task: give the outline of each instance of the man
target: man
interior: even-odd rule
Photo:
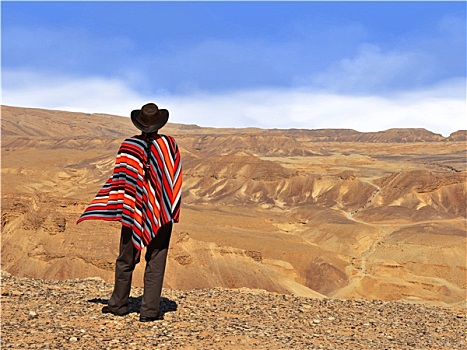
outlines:
[[[115,284],[111,299],[101,312],[121,316],[128,314],[128,304],[133,270],[139,261],[142,249],[146,246],[144,281],[144,289],[139,321],[148,322],[162,319],[159,305],[168,250],[173,224],[179,221],[182,178],[181,160],[178,147],[173,137],[158,134],[158,130],[168,122],[169,112],[165,109],[159,109],[155,103],[148,103],[140,109],[131,111],[131,121],[143,133],[124,140],[118,152],[112,176],[108,180],[78,220],[77,224],[84,220],[98,220],[121,221],[122,225],[119,253],[115,268]]]

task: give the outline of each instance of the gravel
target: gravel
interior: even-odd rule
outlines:
[[[142,288],[132,288],[130,300],[130,314],[120,317],[100,313],[110,296],[113,286],[97,278],[64,281],[21,278],[2,272],[1,307],[2,314],[1,349],[139,349],[143,348],[162,349],[466,349],[467,310],[394,302],[306,298],[245,289],[231,289],[163,290],[162,308],[165,320],[147,323],[138,322]]]

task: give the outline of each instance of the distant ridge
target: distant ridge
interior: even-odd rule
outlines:
[[[303,135],[316,139],[316,141],[325,142],[337,141],[340,142],[387,142],[391,143],[414,142],[437,142],[448,140],[440,134],[437,134],[422,128],[394,128],[383,131],[373,132],[361,132],[350,129],[328,129],[306,130],[300,131]]]
[[[459,141],[463,141],[463,142],[467,141],[467,130],[458,130],[460,131],[453,132],[447,139],[450,141],[455,141],[455,142]]]
[[[21,136],[25,137],[48,136],[56,138],[67,137],[72,134],[77,137],[82,136],[88,137],[94,135],[102,138],[128,135],[136,132],[129,118],[105,114],[94,114],[32,108],[17,107],[1,105],[2,118],[1,129],[3,136]],[[311,138],[317,142],[348,142],[381,143],[437,142],[449,141],[454,142],[467,141],[467,130],[459,130],[446,137],[422,128],[396,128],[374,132],[361,132],[351,129],[273,129],[247,128],[223,128],[201,127],[197,125],[169,123],[164,129],[173,134],[201,134],[207,132],[214,134],[278,135],[294,138],[301,137]],[[95,125],[97,118],[106,119],[101,128]],[[47,117],[53,115],[49,124],[47,121]]]

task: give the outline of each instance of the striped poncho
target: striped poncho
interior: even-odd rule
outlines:
[[[120,146],[112,175],[77,221],[94,220],[121,221],[123,225],[133,229],[132,241],[137,250],[142,250],[155,236],[159,228],[165,224],[179,221],[181,194],[182,176],[181,161],[178,147],[173,137],[149,133],[148,137],[152,139],[147,143],[143,135],[134,136],[125,140]]]

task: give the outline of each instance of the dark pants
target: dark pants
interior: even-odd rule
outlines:
[[[144,290],[140,314],[141,316],[150,317],[158,317],[160,309],[160,300],[170,239],[172,230],[172,222],[161,227],[156,236],[147,247],[145,256],[146,264],[144,275]],[[120,314],[128,313],[128,301],[131,288],[132,274],[135,267],[135,261],[138,251],[134,246],[131,239],[132,235],[132,229],[122,225],[119,256],[116,261],[115,274],[115,285],[113,293],[108,303],[109,308],[115,313]]]

